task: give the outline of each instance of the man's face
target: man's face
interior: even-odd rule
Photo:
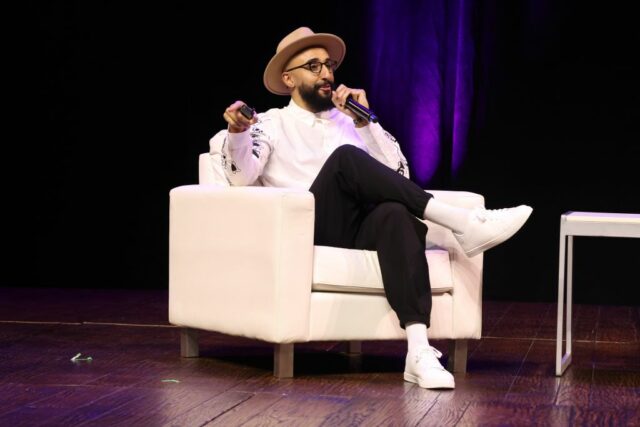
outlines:
[[[295,97],[295,91],[311,112],[317,112],[326,111],[334,107],[332,100],[332,85],[334,82],[334,76],[332,71],[329,66],[322,65],[319,72],[317,74],[309,70],[307,66],[289,71],[291,81],[293,82],[294,88],[292,95]],[[330,58],[328,52],[323,48],[311,48],[298,54],[290,60],[285,68],[286,70],[313,62],[326,63]]]

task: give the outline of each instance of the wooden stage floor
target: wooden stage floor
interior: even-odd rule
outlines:
[[[167,292],[160,290],[109,290],[0,288],[0,426],[60,425],[192,426],[279,425],[311,426],[542,425],[640,425],[640,306],[574,305],[575,325],[574,362],[561,379],[554,376],[556,304],[484,301],[483,338],[470,343],[468,373],[456,376],[455,391],[427,391],[402,380],[406,342],[399,341],[363,342],[363,354],[354,358],[340,352],[339,342],[320,342],[295,345],[295,379],[278,380],[271,377],[272,347],[266,343],[212,333],[201,333],[201,358],[183,360],[179,355],[179,331],[167,323]],[[433,342],[446,355],[447,347],[446,341]],[[80,360],[70,361],[80,352]]]

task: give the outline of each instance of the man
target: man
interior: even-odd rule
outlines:
[[[437,361],[441,354],[429,344],[427,334],[431,308],[431,298],[425,250],[426,227],[423,218],[451,229],[467,256],[474,256],[508,239],[527,221],[532,209],[525,205],[497,211],[481,209],[470,210],[454,207],[438,201],[410,180],[407,163],[396,140],[378,124],[362,119],[345,107],[348,97],[369,108],[365,91],[340,85],[334,90],[334,72],[345,57],[345,43],[333,34],[318,34],[302,26],[282,39],[264,72],[264,84],[271,93],[291,96],[288,106],[258,114],[242,115],[243,101],[236,101],[225,110],[224,118],[228,124],[227,132],[220,132],[212,140],[212,144],[222,144],[224,172],[232,185],[250,185],[258,179],[265,186],[291,187],[309,189],[315,196],[315,245],[377,250],[386,296],[407,334],[408,346],[404,379],[426,388],[454,388],[454,377]]]

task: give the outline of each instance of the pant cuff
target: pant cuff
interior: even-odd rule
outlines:
[[[401,329],[405,329],[405,324],[413,322],[422,323],[426,324],[427,328],[431,327],[430,326],[430,321],[429,316],[416,314],[409,314],[405,315],[399,315],[400,325]]]

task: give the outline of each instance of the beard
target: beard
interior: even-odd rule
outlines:
[[[316,113],[327,111],[335,107],[331,99],[331,96],[323,96],[319,89],[328,82],[326,81],[316,83],[312,86],[301,86],[299,89],[300,96],[312,111]]]

